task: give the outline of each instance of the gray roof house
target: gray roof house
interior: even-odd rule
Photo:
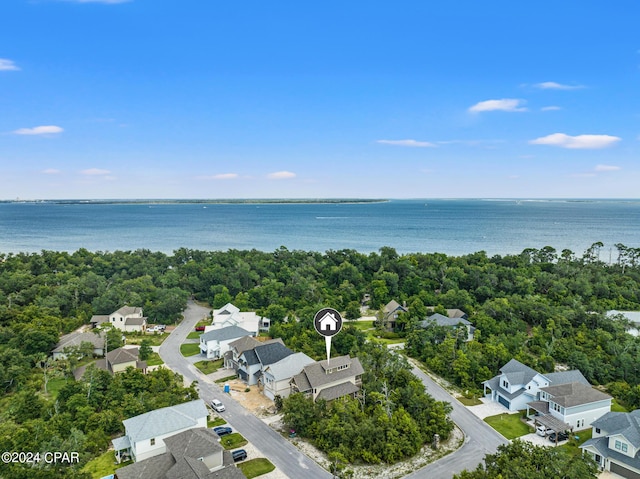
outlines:
[[[475,329],[470,321],[469,321],[463,316],[453,317],[445,316],[439,313],[435,313],[418,323],[421,328],[425,329],[434,325],[447,328],[459,328],[464,329],[465,339],[466,342],[473,340]]]
[[[129,455],[135,462],[144,460],[157,455],[164,454],[167,450],[164,439],[190,429],[207,426],[208,410],[203,400],[199,399],[190,402],[154,410],[122,421],[125,428],[125,436],[113,439],[113,444],[116,456],[120,460],[124,454]]]
[[[408,312],[408,308],[404,305],[400,305],[396,300],[392,300],[383,307],[382,314],[382,323],[386,329],[391,331],[395,328],[396,324],[399,314]]]
[[[132,367],[140,370],[146,374],[147,362],[139,359],[139,347],[121,347],[108,352],[105,358],[96,361],[88,365],[82,366],[73,371],[75,379],[78,380],[83,376],[88,366],[92,364],[99,369],[105,370],[112,374],[125,371],[127,368]]]
[[[143,316],[143,311],[141,307],[123,306],[116,311],[110,314],[108,320],[112,327],[127,332],[143,332],[146,330],[147,318]]]
[[[590,455],[602,469],[615,473],[624,478],[640,479],[640,410],[635,410],[629,413],[615,412],[609,412],[592,423],[592,438],[583,443],[580,447],[585,453]]]
[[[359,392],[361,384],[361,377],[364,372],[363,368],[358,358],[352,358],[347,355],[312,363],[304,367],[301,372],[293,377],[290,382],[291,392],[300,392],[311,397],[315,401],[320,398],[329,401],[349,395],[354,396]]]
[[[205,428],[194,428],[165,438],[167,452],[116,470],[115,479],[145,479],[149,478],[160,479],[241,479],[246,477],[234,464],[230,452],[224,450],[219,442],[219,438],[212,430]]]
[[[266,342],[245,351],[241,354],[238,362],[239,366],[237,372],[240,378],[249,385],[257,384],[263,373],[264,368],[283,359],[288,356],[293,354],[293,351],[288,348],[280,341]]]
[[[70,349],[78,348],[83,343],[90,343],[94,346],[93,353],[96,356],[104,356],[105,337],[105,333],[102,332],[98,334],[91,332],[87,332],[81,333],[77,332],[73,332],[66,335],[63,335],[52,351],[53,359],[66,359],[67,353]]]
[[[595,420],[610,410],[611,397],[592,388],[580,371],[574,370],[551,373],[540,373],[514,359],[512,359],[500,369],[500,374],[483,383],[485,396],[501,404],[512,411],[521,410],[534,411],[535,416],[531,416],[534,421],[547,426],[554,430],[585,429]]]
[[[233,325],[220,329],[210,330],[200,335],[200,347],[201,353],[209,359],[217,359],[223,356],[229,349],[231,343],[240,338],[247,336],[253,336],[254,334],[238,326]]]
[[[291,388],[289,384],[293,376],[299,374],[304,367],[315,362],[310,357],[303,353],[299,352],[290,355],[274,363],[267,366],[263,371],[263,375],[259,382],[263,389],[263,394],[272,400],[277,396],[284,398],[289,396]]]

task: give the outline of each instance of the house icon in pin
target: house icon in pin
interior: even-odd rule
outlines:
[[[338,319],[330,312],[326,312],[326,314],[318,321],[320,326],[320,331],[336,331],[338,327]]]

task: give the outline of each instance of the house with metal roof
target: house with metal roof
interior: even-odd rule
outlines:
[[[195,428],[207,426],[208,410],[203,400],[199,399],[193,401],[155,410],[124,420],[125,436],[113,439],[112,443],[118,460],[127,455],[131,457],[135,463],[167,452],[165,439],[176,434]]]
[[[602,469],[606,470],[628,479],[640,479],[640,410],[635,410],[629,413],[615,412],[609,412],[592,423],[592,438],[584,442],[580,447],[585,453],[590,455]]]
[[[301,372],[304,367],[315,361],[304,353],[299,352],[290,355],[264,368],[262,376],[258,383],[263,387],[263,394],[273,400],[277,396],[284,398],[289,396],[291,390],[290,386],[290,382],[293,377]]]
[[[306,365],[299,374],[295,375],[290,381],[291,393],[300,392],[311,397],[315,401],[320,398],[329,401],[350,395],[354,396],[359,392],[361,384],[361,378],[364,371],[359,359],[345,355],[327,360],[319,361]]]
[[[245,478],[244,474],[235,466],[230,452],[223,449],[219,442],[219,438],[212,430],[205,428],[194,428],[165,438],[166,452],[135,463],[117,470],[115,474],[115,479],[145,479],[149,478],[160,479],[239,479]]]
[[[248,336],[255,336],[255,333],[250,332],[240,327],[234,325],[220,329],[210,330],[200,335],[200,348],[201,354],[205,355],[208,359],[217,359],[222,357],[229,349],[229,345],[237,339]]]

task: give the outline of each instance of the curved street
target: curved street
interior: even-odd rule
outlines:
[[[219,386],[204,375],[187,359],[181,355],[180,346],[195,326],[198,321],[208,316],[210,309],[189,301],[183,320],[167,338],[159,348],[159,353],[168,368],[183,375],[187,382],[197,381],[201,398],[208,404],[214,398],[222,400],[227,410],[220,415],[269,459],[275,466],[292,479],[330,479],[332,475],[307,456],[303,454],[287,440],[224,393]],[[466,469],[474,469],[482,460],[485,454],[496,452],[498,446],[509,442],[488,425],[477,417],[420,369],[414,367],[413,372],[423,383],[427,391],[437,400],[450,402],[453,407],[451,418],[465,434],[465,443],[460,449],[406,476],[407,479],[450,479],[454,474]]]

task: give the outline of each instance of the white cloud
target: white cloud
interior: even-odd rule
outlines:
[[[607,135],[582,135],[572,136],[561,133],[555,133],[529,141],[530,144],[544,145],[548,145],[571,149],[599,149],[611,146],[621,140],[619,137]]]
[[[523,112],[528,110],[523,106],[526,101],[519,99],[498,99],[496,100],[490,100],[482,101],[470,107],[468,111],[475,113],[479,112],[492,111]]]
[[[600,164],[596,166],[594,170],[597,172],[613,171],[617,171],[621,169],[621,167],[613,165],[608,165]]]
[[[42,170],[41,173],[44,174],[51,175],[60,174],[61,172],[60,170],[52,168],[47,168],[49,169]]]
[[[220,173],[216,175],[206,176],[198,176],[199,181],[200,180],[234,180],[239,177],[238,173]]]
[[[562,108],[558,106],[547,106],[541,108],[541,111],[555,111],[562,110]]]
[[[436,145],[432,143],[424,141],[419,141],[411,139],[406,139],[404,140],[377,140],[376,142],[380,144],[384,144],[397,146],[412,147],[436,147]]]
[[[15,65],[14,61],[8,59],[4,59],[0,58],[0,71],[17,71],[21,69],[16,65]]]
[[[532,85],[535,87],[541,89],[567,90],[573,90],[585,88],[585,86],[581,85],[572,85],[562,84],[555,82],[543,82]]]
[[[64,131],[62,127],[51,125],[47,126],[39,126],[32,128],[21,128],[13,131],[14,134],[23,135],[39,135],[56,134],[60,133]]]
[[[103,169],[95,168],[89,168],[91,169],[86,169],[81,171],[81,174],[88,176],[95,176],[110,175],[111,171]],[[114,178],[109,178],[112,179]]]
[[[267,175],[268,180],[269,179],[276,180],[287,179],[291,179],[296,177],[296,174],[292,172],[286,171],[280,171],[278,172],[274,172]]]

